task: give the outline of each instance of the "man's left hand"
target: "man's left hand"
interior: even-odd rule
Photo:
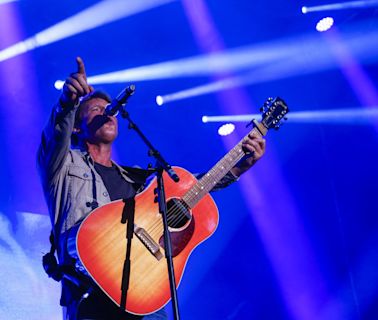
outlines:
[[[242,147],[245,153],[245,157],[233,168],[232,167],[231,171],[235,176],[239,176],[243,173],[249,169],[264,155],[266,147],[266,142],[264,138],[256,132],[254,131],[244,139],[242,143]]]

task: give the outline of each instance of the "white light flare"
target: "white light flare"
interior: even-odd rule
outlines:
[[[301,9],[303,14],[306,14],[312,12],[331,11],[338,10],[342,10],[356,8],[364,8],[378,6],[378,0],[365,0],[361,1],[352,1],[336,3],[309,7],[303,6]]]
[[[162,96],[158,95],[156,98],[156,103],[158,106],[162,106],[164,102],[164,100]]]
[[[334,23],[334,19],[331,17],[325,17],[318,22],[316,26],[316,30],[320,32],[324,32],[328,30],[332,27]]]
[[[185,77],[203,77],[217,73],[224,72],[249,70],[255,67],[259,67],[263,65],[270,65],[276,62],[293,56],[295,52],[295,46],[291,45],[287,45],[287,42],[280,41],[279,43],[275,42],[266,43],[250,46],[246,46],[228,50],[223,52],[203,55],[185,58],[122,70],[112,72],[88,77],[88,81],[91,85],[117,83],[158,80]]]
[[[311,35],[290,39],[285,39],[285,43],[278,43],[275,49],[278,53],[282,48],[285,52],[287,46],[291,48],[292,56],[277,60],[274,64],[265,65],[255,68],[248,72],[240,74],[236,77],[225,78],[209,83],[171,93],[161,95],[164,100],[164,104],[171,103],[179,100],[192,98],[240,86],[250,85],[283,79],[304,74],[339,68],[339,64],[335,62],[334,55],[329,51],[329,47],[320,37]],[[376,61],[378,46],[378,31],[373,29],[366,29],[366,23],[355,25],[352,31],[346,32],[344,35],[345,44],[348,48],[353,56],[361,62],[371,63],[371,61]]]
[[[192,57],[128,69],[105,74],[88,77],[88,81],[91,85],[117,83],[158,80],[164,79],[210,75],[214,72],[221,72],[235,67],[234,71],[250,71],[245,73],[240,73],[238,77],[222,79],[217,81],[167,94],[160,94],[163,100],[164,105],[178,100],[191,98],[243,85],[250,85],[283,79],[304,74],[337,68],[339,67],[329,49],[322,39],[312,33],[311,34],[250,46],[229,50],[218,55],[204,55]],[[370,63],[377,58],[378,42],[378,31],[373,29],[366,29],[367,25],[371,26],[372,20],[356,25],[350,31],[345,33],[344,40],[351,53],[362,63]],[[240,64],[227,63],[227,61],[241,61]],[[212,59],[217,61],[214,65],[210,64]],[[264,61],[264,56],[269,57]]]
[[[3,4],[11,2],[19,1],[17,0],[0,0],[0,5]]]
[[[378,106],[373,107],[365,107],[349,109],[332,109],[317,111],[311,111],[291,112],[287,115],[288,119],[288,123],[316,123],[339,124],[361,125],[370,124],[377,121],[378,117]],[[253,119],[261,119],[261,114],[244,114],[240,115],[216,116],[202,116],[202,123],[221,122],[243,122],[248,123]]]
[[[1,51],[0,52],[0,62],[42,46],[53,43],[57,41],[106,24],[153,8],[159,6],[176,1],[177,0],[141,0],[135,1],[113,0],[104,0],[52,26],[44,30],[25,40],[15,44]]]
[[[61,90],[63,87],[64,83],[65,82],[61,80],[57,80],[56,82],[55,80],[54,86],[57,90]]]
[[[225,124],[220,127],[219,126],[218,133],[219,135],[224,136],[230,135],[235,129],[235,125],[231,123],[226,123],[228,124]]]

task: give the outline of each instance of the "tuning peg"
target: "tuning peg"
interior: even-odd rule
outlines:
[[[284,125],[284,123],[280,121],[280,122],[277,123],[277,126],[276,124],[274,128],[277,132],[277,130],[280,130],[278,129]]]
[[[269,106],[274,99],[271,97],[270,97],[264,102],[264,106],[266,107]]]
[[[279,129],[282,125],[283,124],[279,123],[273,128],[277,131],[279,130]]]

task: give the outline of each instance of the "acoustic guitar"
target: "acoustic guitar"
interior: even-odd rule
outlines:
[[[218,209],[209,192],[229,171],[236,164],[245,156],[241,141],[221,159],[214,167],[198,180],[191,173],[180,167],[174,168],[180,179],[180,183],[175,183],[164,173],[165,187],[168,211],[168,216],[173,252],[173,261],[177,286],[182,278],[185,266],[192,251],[202,242],[213,234],[218,224]],[[135,197],[135,209],[134,232],[131,248],[131,269],[127,296],[126,311],[135,314],[143,315],[155,312],[168,303],[170,299],[170,290],[164,248],[162,219],[155,198],[154,190],[157,186],[156,177],[146,189]],[[78,257],[86,272],[111,300],[119,306],[121,297],[121,284],[126,248],[125,224],[120,223],[125,204],[124,200],[117,200],[96,209],[89,214],[75,231],[74,236],[76,244],[73,255]],[[270,99],[266,101],[262,110],[262,118],[260,122],[253,120],[253,130],[264,137],[271,128],[278,128],[282,120],[288,111],[288,107],[281,98]]]

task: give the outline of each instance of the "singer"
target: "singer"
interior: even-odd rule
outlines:
[[[59,101],[53,109],[47,125],[43,132],[37,156],[37,163],[53,227],[53,235],[52,252],[57,251],[59,265],[52,263],[44,268],[56,280],[61,280],[62,288],[61,303],[64,313],[63,319],[75,320],[80,319],[105,319],[109,320],[134,319],[154,320],[167,318],[164,308],[152,314],[142,316],[138,316],[121,311],[88,277],[75,268],[76,261],[68,254],[67,237],[71,228],[77,224],[93,210],[114,200],[132,198],[143,188],[150,171],[121,166],[111,160],[112,145],[118,135],[118,122],[113,109],[106,113],[107,104],[111,103],[112,108],[117,104],[105,93],[97,91],[87,83],[85,68],[82,59],[76,58],[77,70],[66,79]],[[265,139],[251,133],[242,145],[246,155],[213,189],[220,189],[237,180],[240,175],[256,163],[265,154]]]

